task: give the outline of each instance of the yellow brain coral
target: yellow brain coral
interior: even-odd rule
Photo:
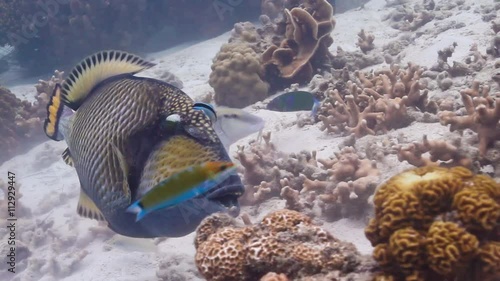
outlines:
[[[430,228],[427,237],[426,249],[428,254],[429,266],[438,273],[444,276],[449,276],[464,266],[468,264],[477,252],[479,243],[477,238],[456,224],[451,222],[434,222]]]
[[[371,219],[365,230],[366,236],[375,248],[373,255],[383,271],[375,280],[454,280],[459,276],[471,281],[488,280],[499,277],[500,257],[500,185],[486,175],[475,175],[468,169],[461,167],[448,168],[427,166],[406,171],[395,176],[379,187],[374,197],[375,211],[375,218]]]

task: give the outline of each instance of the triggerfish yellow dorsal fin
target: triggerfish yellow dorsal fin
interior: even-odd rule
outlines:
[[[127,198],[128,198],[130,204],[131,201],[131,193],[128,182],[128,166],[126,162],[126,159],[117,146],[112,143],[111,142],[111,146],[114,153],[117,157],[119,162],[120,168],[123,174],[123,195]]]
[[[69,148],[67,148],[63,151],[62,155],[63,161],[68,165],[72,167],[74,167],[74,162],[71,155]]]
[[[92,199],[88,197],[82,189],[80,191],[80,196],[77,209],[77,212],[80,216],[101,221],[106,221],[105,217],[96,205],[92,200]]]
[[[134,74],[146,69],[153,67],[155,64],[147,61],[135,55],[126,52],[115,50],[108,50],[93,54],[84,59],[73,69],[65,80],[62,85],[62,98],[65,104],[72,109],[76,111],[91,91],[97,84],[106,79],[117,75],[126,74]]]
[[[47,116],[44,123],[44,131],[48,137],[54,140],[59,141],[63,139],[63,137],[59,131],[59,124],[60,118],[63,112],[64,108],[62,100],[62,92],[60,84],[56,84],[51,97],[47,105]]]

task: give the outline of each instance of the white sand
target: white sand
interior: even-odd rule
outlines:
[[[157,280],[156,273],[160,260],[168,260],[170,264],[168,271],[172,274],[171,280],[199,280],[195,276],[193,234],[181,238],[169,239],[160,243],[156,252],[132,246],[121,245],[109,246],[104,241],[110,237],[94,236],[88,229],[98,223],[77,216],[75,211],[78,198],[79,183],[75,171],[64,164],[59,156],[66,144],[49,141],[21,155],[16,157],[0,166],[0,175],[6,175],[8,170],[16,173],[17,183],[22,185],[22,203],[30,208],[37,220],[52,219],[54,223],[49,229],[55,234],[44,233],[49,239],[36,248],[31,248],[34,258],[47,260],[54,254],[51,239],[75,239],[67,243],[64,254],[88,250],[88,255],[65,276],[53,277],[47,275],[43,278],[31,275],[26,271],[16,275],[16,280],[62,280],[69,281],[92,280]],[[474,8],[481,4],[488,4],[493,1],[466,0],[473,8],[439,22],[454,21],[464,22],[466,28],[450,29],[437,35],[432,32],[436,20],[429,23],[417,31],[424,33],[405,49],[405,60],[426,66],[432,66],[437,60],[437,51],[455,42],[459,44],[452,60],[463,61],[471,44],[477,42],[483,54],[491,39],[489,24],[481,20],[481,15],[473,13]],[[152,54],[148,57],[159,65],[141,75],[157,77],[166,69],[178,76],[184,83],[184,91],[197,100],[212,90],[207,81],[212,61],[221,46],[230,37],[228,33],[216,38],[189,46]],[[266,129],[273,131],[272,140],[281,151],[296,152],[305,149],[318,151],[318,157],[330,157],[344,138],[335,138],[320,131],[317,125],[300,129],[293,124],[296,119],[296,113],[280,113],[248,108],[267,120]],[[333,33],[334,43],[331,49],[334,53],[338,45],[348,51],[356,49],[357,34],[362,28],[376,35],[375,46],[380,49],[385,44],[395,39],[400,33],[381,20],[382,15],[388,12],[384,0],[372,0],[361,11],[350,11],[336,16],[337,25]],[[355,243],[362,253],[370,253],[371,247],[363,235],[364,222],[345,219],[323,225],[339,238]],[[420,140],[424,131],[431,139],[438,138],[448,130],[436,123],[430,124],[415,123],[406,128],[388,133],[393,138],[403,132],[409,140]],[[18,97],[33,100],[35,80],[28,84],[10,88]],[[392,156],[381,163],[381,170],[394,173],[410,166],[399,162]],[[271,210],[283,207],[283,200],[278,204],[264,203],[254,217],[254,222]],[[22,221],[26,228],[33,228],[34,221]],[[251,136],[237,143],[242,145],[255,136]],[[0,273],[0,279],[9,278],[13,276]],[[65,258],[56,262],[65,268]],[[176,279],[178,274],[186,274],[185,279]],[[236,145],[230,150],[233,156]]]

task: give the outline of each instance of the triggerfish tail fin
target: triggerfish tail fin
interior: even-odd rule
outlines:
[[[148,214],[156,210],[164,209],[173,207],[183,202],[204,194],[215,187],[230,176],[236,168],[232,162],[208,162],[203,164],[192,166],[178,173],[173,175],[157,184],[139,199],[128,207],[126,211],[137,214],[136,221],[138,221]]]
[[[244,110],[240,109],[225,107],[216,107],[217,119],[214,124],[214,128],[221,141],[226,149],[235,142],[254,133],[261,131],[265,125],[265,121],[261,118]]]
[[[46,108],[47,108],[47,116],[44,123],[44,131],[47,136],[51,139],[57,141],[63,140],[64,136],[61,131],[61,121],[62,117],[68,116],[73,114],[72,110],[64,105],[62,98],[62,89],[60,84],[56,84]]]
[[[125,74],[134,74],[146,69],[153,67],[155,64],[147,61],[135,55],[121,51],[113,50],[109,50],[96,53],[89,56],[76,65],[62,84],[62,92],[61,96],[66,105],[76,111],[82,103],[87,97],[93,88],[99,83],[110,77]]]

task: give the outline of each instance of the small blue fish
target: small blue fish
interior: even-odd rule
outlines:
[[[298,111],[311,110],[312,116],[316,116],[319,108],[320,103],[318,99],[311,93],[306,91],[295,91],[282,94],[276,97],[270,101],[267,105],[268,110],[284,112],[291,112]]]
[[[127,212],[133,213],[137,213],[136,222],[140,220],[149,213],[160,209],[169,208],[207,192],[228,178],[233,173],[236,168],[232,162],[216,161],[192,166],[160,182],[135,202],[127,208]]]

